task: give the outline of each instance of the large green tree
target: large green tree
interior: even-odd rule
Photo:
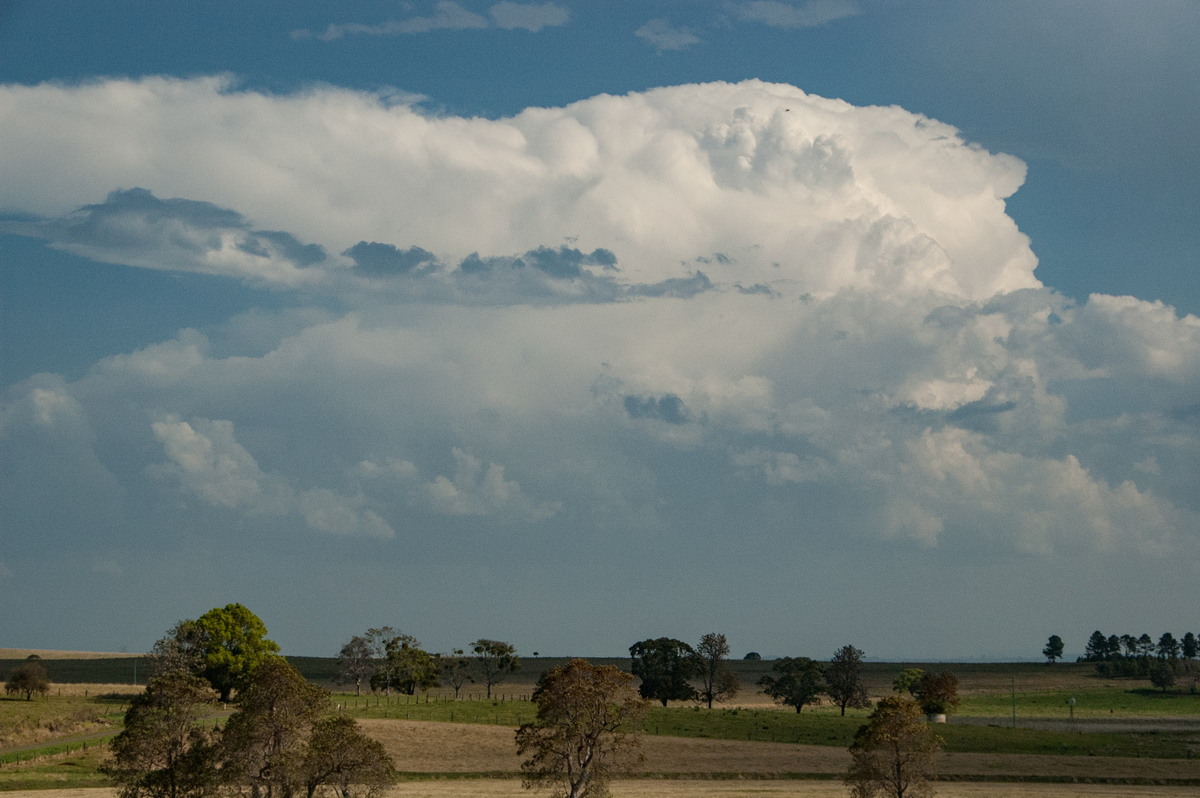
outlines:
[[[864,652],[851,645],[846,645],[836,651],[825,670],[826,689],[832,700],[840,707],[841,715],[845,715],[847,707],[862,708],[870,705],[863,681],[863,666]]]
[[[393,689],[409,695],[414,695],[418,689],[427,689],[438,685],[440,674],[440,664],[438,658],[421,648],[418,640],[410,635],[400,634],[384,642],[384,657],[371,681],[372,689],[389,692]]]
[[[929,781],[934,774],[936,758],[943,742],[922,720],[919,707],[912,699],[897,695],[881,699],[865,725],[860,727],[849,750],[853,763],[844,779],[854,798],[923,798],[934,793]]]
[[[772,666],[771,673],[763,676],[758,683],[763,689],[764,693],[782,705],[793,707],[798,714],[805,705],[818,703],[821,695],[825,693],[824,676],[822,666],[812,659],[805,657],[793,658],[787,657],[775,662]]]
[[[554,798],[602,798],[609,794],[607,786],[610,775],[617,768],[640,760],[639,740],[634,732],[646,709],[646,703],[632,687],[633,676],[612,666],[595,666],[580,658],[550,669],[539,680],[532,698],[538,709],[535,722],[522,725],[516,734],[518,756],[526,757],[521,765],[525,787],[554,786]]]
[[[639,691],[643,698],[659,701],[665,708],[670,700],[695,700],[697,691],[690,681],[697,673],[696,652],[687,643],[671,638],[661,637],[641,641],[631,646],[629,650],[632,661],[631,672],[640,680]]]
[[[216,695],[206,680],[183,671],[171,671],[150,680],[145,691],[132,700],[124,718],[124,730],[110,743],[112,758],[103,771],[115,782],[120,798],[206,798],[217,793],[219,782],[215,753],[216,732],[198,723],[215,710]]]
[[[150,653],[153,674],[159,675],[171,671],[187,671],[205,678],[219,692],[221,701],[228,702],[234,691],[244,689],[249,683],[252,674],[259,665],[278,655],[279,646],[267,638],[267,629],[261,620],[245,606],[235,603],[208,611],[197,619],[178,622],[165,637],[157,642]]]

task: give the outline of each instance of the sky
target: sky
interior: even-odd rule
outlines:
[[[1036,659],[1052,633],[1077,657],[1091,633],[1200,633],[1200,56],[1200,7],[1192,2],[837,0],[527,2],[476,0],[230,2],[2,0],[0,25],[0,646],[143,652],[176,621],[237,601],[257,612],[286,653],[331,656],[355,633],[389,624],[444,652],[487,636],[542,655],[618,656],[639,639],[725,633],[734,651],[827,658],[844,643],[889,660]]]

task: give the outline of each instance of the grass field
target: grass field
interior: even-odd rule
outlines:
[[[892,679],[906,666],[955,672],[964,702],[950,724],[936,729],[947,740],[942,773],[955,780],[1012,779],[1041,783],[1031,788],[957,782],[940,785],[939,795],[990,796],[1194,795],[1200,783],[1200,696],[1154,691],[1144,682],[1100,679],[1090,665],[1017,663],[969,664],[867,663],[868,691],[877,696],[890,693]],[[777,707],[751,686],[772,666],[768,660],[733,662],[745,688],[735,701],[711,712],[688,704],[652,708],[645,725],[646,772],[657,778],[621,782],[614,791],[615,798],[672,798],[687,795],[846,795],[836,777],[847,765],[846,747],[868,712],[851,709],[844,718],[830,705],[795,712]],[[564,659],[527,660],[507,683],[494,688],[495,699],[449,700],[451,691],[441,688],[421,697],[334,695],[333,704],[362,721],[369,733],[383,741],[412,781],[401,785],[393,796],[521,795],[512,729],[534,716],[528,698],[540,673]],[[46,790],[38,798],[68,798],[57,791],[103,786],[97,769],[105,750],[104,740],[117,732],[130,695],[140,690],[146,667],[138,657],[38,651],[54,682],[49,698],[30,701],[0,697],[0,791]],[[295,657],[290,659],[309,679],[331,686],[335,672],[330,658]],[[0,676],[21,663],[28,652],[0,649]],[[1084,792],[1052,781],[1084,779],[1131,784],[1090,785]],[[1038,728],[1010,728],[1015,697],[1018,723]],[[627,658],[592,661],[628,667]],[[482,688],[473,684],[463,694],[479,697]],[[70,675],[87,677],[66,684]],[[1167,785],[1158,791],[1141,785]],[[1072,723],[1069,704],[1075,698]]]

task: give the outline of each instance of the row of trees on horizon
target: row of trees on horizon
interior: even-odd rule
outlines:
[[[152,676],[144,692],[133,698],[121,732],[112,742],[112,758],[102,769],[116,785],[120,798],[313,798],[321,791],[338,798],[380,798],[397,777],[395,764],[380,742],[365,735],[350,716],[334,710],[328,691],[309,682],[282,656],[259,618],[242,605],[232,604],[176,624],[151,650]],[[728,663],[729,647],[723,634],[705,634],[695,647],[669,637],[641,641],[630,648],[633,674],[577,658],[541,673],[532,697],[537,717],[516,730],[515,743],[526,788],[549,787],[566,798],[598,798],[608,794],[606,784],[613,769],[640,761],[641,720],[652,698],[666,703],[672,698],[711,702],[737,694],[738,682]],[[919,721],[918,699],[926,705],[941,691],[939,709],[957,701],[954,676],[908,669],[894,683],[897,695],[882,698],[849,747],[853,763],[844,779],[856,794],[875,794],[900,776],[906,785],[923,784],[942,741]],[[460,651],[447,658],[422,652],[416,639],[381,626],[343,646],[343,667],[353,667],[358,659],[375,660],[372,668],[344,673],[344,678],[380,689],[416,689],[422,680],[398,666],[421,662],[432,672],[458,656],[477,668],[485,682],[516,670],[519,661],[511,644],[482,639],[472,643],[473,658]],[[816,695],[827,694],[845,707],[869,705],[862,678],[864,652],[847,644],[824,666],[804,657],[778,659],[759,684],[777,700],[800,709]],[[216,698],[237,700],[224,726],[212,727]],[[634,690],[635,672],[642,685]]]

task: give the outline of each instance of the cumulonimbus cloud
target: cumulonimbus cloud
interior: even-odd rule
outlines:
[[[970,145],[953,127],[898,108],[860,108],[762,81],[675,87],[483,120],[434,115],[378,96],[324,87],[279,97],[239,89],[224,79],[146,80],[0,88],[4,209],[51,242],[88,257],[195,272],[224,252],[220,274],[338,299],[338,311],[261,313],[105,358],[75,380],[45,375],[9,387],[0,418],[0,444],[11,453],[0,505],[20,519],[51,511],[41,474],[60,473],[74,486],[62,495],[114,497],[119,486],[261,519],[303,518],[309,530],[395,537],[456,551],[498,528],[530,535],[518,558],[557,547],[570,558],[652,540],[694,551],[694,544],[799,553],[869,541],[962,561],[1090,556],[1196,563],[1200,320],[1142,298],[1095,296],[1076,304],[1040,284],[1030,243],[1004,211],[1026,172],[1020,160]],[[151,529],[158,517],[109,498],[106,523]],[[753,564],[788,580],[785,557]],[[94,141],[139,141],[138,148],[97,149]],[[144,242],[156,263],[137,263]]]
[[[675,87],[617,98],[602,96],[557,109],[530,109],[512,118],[492,120],[432,116],[385,98],[327,87],[285,97],[236,90],[226,79],[149,79],[74,86],[4,87],[0,92],[0,115],[11,143],[0,158],[0,179],[27,213],[66,215],[123,185],[145,188],[155,196],[207,202],[250,220],[206,258],[260,270],[263,280],[291,278],[271,271],[294,264],[258,254],[275,252],[261,234],[246,247],[247,228],[283,231],[306,245],[343,253],[362,241],[425,250],[454,265],[473,252],[502,257],[572,240],[581,250],[608,249],[620,260],[622,281],[641,284],[690,277],[697,259],[722,252],[723,261],[703,270],[713,282],[765,287],[787,295],[825,295],[846,287],[886,286],[890,291],[934,290],[971,299],[1038,285],[1028,240],[1004,212],[1004,201],[1025,179],[1022,162],[969,145],[952,127],[897,108],[857,108],[785,86],[758,82]],[[139,140],[138,153],[120,149],[97,152],[95,140]]]

